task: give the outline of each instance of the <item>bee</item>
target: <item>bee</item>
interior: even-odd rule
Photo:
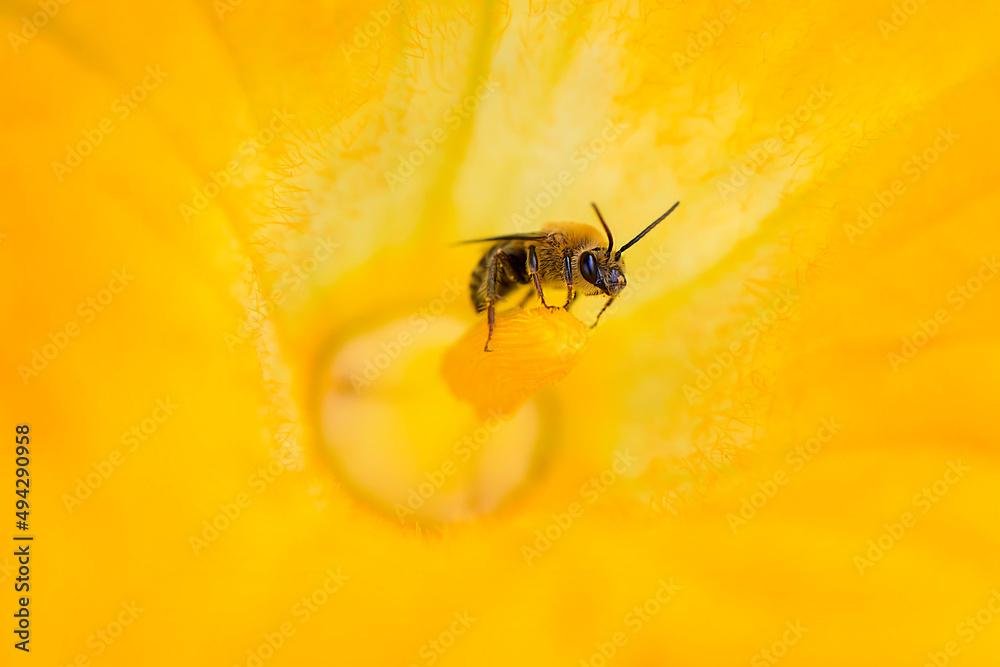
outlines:
[[[605,311],[611,305],[627,284],[622,254],[647,234],[678,206],[678,202],[621,248],[615,251],[613,237],[596,204],[591,204],[602,226],[607,239],[606,248],[600,231],[587,224],[568,222],[547,224],[538,232],[523,233],[469,240],[462,243],[494,242],[493,246],[485,253],[472,273],[470,283],[471,300],[477,312],[487,311],[488,333],[484,350],[488,352],[494,328],[496,302],[520,286],[532,284],[543,307],[560,308],[546,304],[542,286],[547,283],[564,283],[568,294],[563,308],[568,310],[579,295],[604,295],[608,298],[591,327],[595,327]]]

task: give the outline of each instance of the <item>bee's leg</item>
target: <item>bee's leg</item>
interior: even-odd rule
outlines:
[[[500,264],[509,265],[509,258],[502,250],[498,250],[490,260],[487,271],[486,278],[487,311],[488,329],[488,336],[483,351],[490,352],[489,345],[494,330],[495,314],[495,303],[497,299],[505,300],[497,294],[497,282],[499,275]]]
[[[538,260],[535,245],[528,245],[527,267],[528,273],[531,277],[538,296],[543,307],[550,308],[545,301],[539,276]]]
[[[595,328],[599,322],[600,318],[607,309],[614,301],[617,298],[613,296],[607,300],[605,304],[602,308],[594,322],[590,328]]]
[[[495,308],[494,303],[491,299],[488,304],[487,314],[488,320],[488,334],[484,348],[485,353],[491,351],[489,348],[489,344],[493,333],[495,320]]]
[[[567,299],[563,309],[569,310],[575,298],[572,267],[572,259],[570,254],[566,254],[564,257],[564,271],[567,288]]]

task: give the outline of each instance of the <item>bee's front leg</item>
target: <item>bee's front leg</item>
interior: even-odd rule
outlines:
[[[607,309],[614,301],[616,297],[612,295],[606,302],[598,314],[590,328],[595,328],[599,322],[600,318]]]
[[[567,299],[563,309],[569,310],[574,300],[575,296],[572,266],[572,258],[571,254],[564,254],[564,271],[567,288]]]

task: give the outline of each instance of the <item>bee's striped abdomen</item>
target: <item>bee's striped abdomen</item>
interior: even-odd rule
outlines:
[[[527,284],[530,279],[526,269],[527,252],[523,244],[509,243],[495,244],[481,259],[472,272],[470,279],[470,293],[472,302],[478,313],[487,307],[486,286],[485,282],[489,270],[490,264],[496,260],[497,253],[502,250],[508,259],[508,264],[501,263],[497,268],[497,294],[502,296],[508,293],[517,286]]]

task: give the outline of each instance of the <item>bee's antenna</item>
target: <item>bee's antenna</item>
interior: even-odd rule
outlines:
[[[592,202],[592,206],[600,221],[605,231],[609,241],[607,252],[607,259],[611,259],[613,240],[612,234],[608,226],[605,222],[596,204]]]
[[[622,253],[633,245],[643,237],[671,213],[678,206],[680,202],[678,201],[665,213],[658,218],[645,229],[616,252],[615,257],[615,261],[621,258]]]

